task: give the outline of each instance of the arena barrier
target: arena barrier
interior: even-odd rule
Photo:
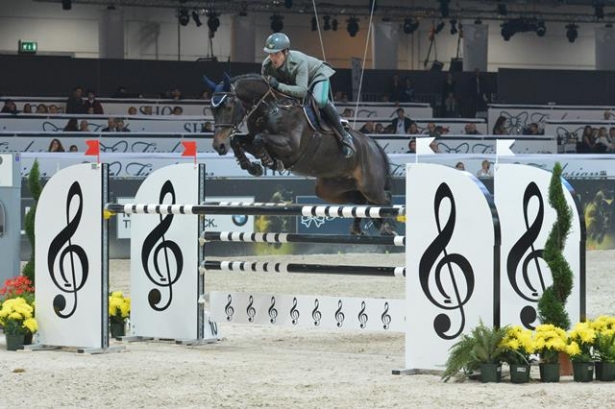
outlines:
[[[406,215],[406,281],[406,300],[396,300],[225,292],[210,292],[210,306],[213,319],[221,321],[319,327],[316,323],[325,323],[326,328],[399,331],[406,333],[406,369],[410,371],[439,370],[446,360],[450,346],[481,321],[493,325],[505,324],[536,325],[536,300],[551,278],[540,256],[547,236],[555,219],[555,212],[546,202],[551,173],[530,166],[502,163],[495,167],[495,200],[480,181],[469,173],[436,164],[408,164],[405,207],[271,205],[226,203],[197,205],[178,204],[182,198],[168,194],[169,185],[178,186],[191,178],[171,169],[175,166],[197,171],[193,165],[175,165],[159,170],[158,178],[147,181],[149,194],[139,197],[145,204],[106,204],[105,164],[99,167],[95,165],[78,165],[61,171],[48,182],[39,203],[37,238],[37,317],[41,318],[40,340],[72,345],[83,342],[70,337],[92,330],[88,337],[104,345],[107,319],[106,303],[106,223],[101,221],[100,214],[126,211],[134,217],[152,218],[151,225],[143,228],[144,243],[132,242],[133,264],[140,259],[162,266],[166,256],[179,260],[170,243],[171,227],[180,219],[202,211],[232,214],[262,210],[277,215],[324,214],[345,217]],[[569,186],[563,181],[568,204],[573,207],[573,225],[564,253],[575,275],[572,293],[567,306],[572,319],[582,319],[585,314],[585,293],[584,226]],[[160,284],[148,278],[147,297],[136,298],[133,310],[167,304],[177,276],[167,269],[167,277],[159,270]],[[190,277],[191,291],[184,296],[174,291],[173,301],[185,297],[189,302],[183,308],[202,310],[206,293],[199,291],[198,264],[192,264],[181,277]],[[55,268],[66,273],[70,255],[92,270],[80,281],[63,279],[79,274],[54,274]],[[205,233],[183,228],[179,231],[193,243],[179,249],[183,252],[196,253],[198,239],[207,237]],[[154,327],[163,326],[155,313],[146,319]],[[154,257],[146,257],[146,241],[152,249],[159,245]],[[89,326],[77,324],[77,317],[88,319]],[[65,211],[65,217],[49,217],[59,210]],[[208,327],[197,319],[187,325]],[[55,338],[58,329],[64,332],[64,338]],[[158,217],[141,215],[155,212]]]

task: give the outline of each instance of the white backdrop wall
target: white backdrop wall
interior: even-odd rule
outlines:
[[[16,53],[18,39],[38,41],[39,54],[66,54],[81,58],[99,58],[98,26],[100,13],[105,6],[74,4],[71,11],[63,11],[60,3],[35,2],[31,0],[0,0],[0,53]],[[500,35],[500,21],[483,21],[489,25],[488,70],[493,71],[502,68],[595,69],[594,26],[580,23],[576,43],[567,42],[564,23],[547,23],[547,34],[541,38],[534,33],[518,33],[507,42]],[[125,58],[193,61],[210,53],[206,17],[202,18],[204,24],[198,29],[192,20],[188,26],[179,28],[174,9],[124,7],[125,29]],[[366,67],[372,68],[371,49],[365,54],[368,29],[366,17],[359,20],[359,33],[351,38],[346,31],[346,17],[338,16],[339,26],[338,32],[322,31],[326,59],[338,68],[350,68],[350,57],[366,58]],[[431,21],[423,20],[414,35],[406,35],[400,30],[398,50],[398,69],[422,70],[429,45],[428,37]],[[323,55],[318,33],[311,31],[311,15],[286,14],[284,20],[285,32],[289,34],[294,47],[319,57]],[[213,54],[224,62],[231,54],[232,15],[222,15],[220,27],[213,41]],[[445,28],[436,38],[437,60],[447,63],[457,54],[457,36],[449,35],[450,25],[448,21]],[[255,54],[253,62],[262,61],[262,42],[271,33],[269,14],[252,14],[248,16],[255,19]],[[434,56],[432,52],[427,68],[431,66]]]

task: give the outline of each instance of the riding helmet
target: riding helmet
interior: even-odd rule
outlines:
[[[290,48],[290,41],[287,35],[280,33],[273,33],[267,38],[264,50],[265,52],[270,54],[274,53]]]

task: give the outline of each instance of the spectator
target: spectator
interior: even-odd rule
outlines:
[[[584,127],[583,133],[581,137],[581,141],[577,142],[577,153],[589,153],[594,150],[595,140],[593,129],[589,124]]]
[[[401,100],[401,102],[411,102],[415,101],[415,90],[412,84],[412,82],[410,78],[406,78],[404,81],[404,85],[402,89]]]
[[[612,141],[610,141],[608,136],[606,127],[600,127],[597,135],[596,140],[593,151],[597,153],[604,153],[608,152],[612,150]]]
[[[353,118],[354,116],[354,110],[353,110],[349,108],[345,108],[342,114],[341,113],[341,117],[346,118]]]
[[[152,106],[144,106],[140,108],[142,115],[151,115],[153,114],[153,110]]]
[[[383,125],[380,123],[376,123],[374,129],[376,134],[380,134],[384,133],[385,130]]]
[[[117,131],[116,122],[115,118],[109,116],[107,126],[100,131],[103,132],[115,132]]]
[[[371,134],[375,133],[374,130],[374,122],[370,121],[368,121],[359,129],[359,133],[360,132],[367,135],[367,134]]]
[[[472,79],[469,84],[469,99],[471,104],[469,113],[471,117],[476,117],[478,112],[479,113],[487,111],[488,93],[486,83],[480,71],[480,69],[476,68],[474,77]]]
[[[465,171],[465,166],[463,162],[457,162],[457,164],[455,166],[456,169],[459,170]]]
[[[411,138],[408,143],[408,151],[405,152],[408,154],[416,154],[416,140],[415,138]]]
[[[78,152],[78,150],[77,146],[73,144],[73,146],[72,144],[69,148],[69,152]]]
[[[477,177],[493,177],[493,175],[490,169],[490,162],[487,160],[483,160],[481,164],[481,169],[476,173]]]
[[[123,120],[124,119],[119,118],[115,120],[116,124],[116,132],[130,132],[130,129],[127,128]]]
[[[213,126],[211,122],[208,121],[204,123],[202,127],[201,132],[204,132],[209,133],[214,131]]]
[[[87,120],[81,120],[81,121],[79,125],[79,131],[82,132],[91,132],[89,128],[89,124]]]
[[[138,112],[136,107],[132,106],[131,105],[128,109],[128,115],[137,115]]]
[[[63,152],[65,151],[59,139],[55,138],[50,142],[50,144],[48,148],[48,152]]]
[[[404,86],[398,74],[394,74],[392,78],[389,93],[388,100],[392,102],[398,102],[402,101],[403,96]],[[404,133],[406,132],[401,132]]]
[[[348,102],[348,98],[346,94],[345,93],[341,91],[337,91],[334,95],[334,101],[337,102],[345,103]]]
[[[442,89],[442,99],[445,100],[451,93],[456,99],[456,84],[454,80],[452,72],[448,72],[444,83]]]
[[[427,124],[427,128],[425,133],[431,137],[437,137],[441,136],[442,132],[442,128],[438,129],[435,124],[436,123],[431,122]]]
[[[178,87],[174,87],[170,92],[169,94],[171,99],[174,100],[178,101],[178,100],[182,99],[182,94]]]
[[[42,104],[39,104],[36,109],[36,113],[39,114],[46,114],[48,113],[48,109],[46,105]]]
[[[443,116],[448,118],[452,118],[459,117],[459,111],[457,101],[453,93],[449,93],[444,101],[444,112]]]
[[[104,114],[104,111],[102,105],[96,98],[96,96],[93,90],[87,90],[87,99],[84,103],[84,107],[87,112],[93,114]]]
[[[182,115],[183,111],[183,110],[180,106],[176,106],[173,108],[172,115]]]
[[[467,123],[464,127],[464,131],[466,135],[480,135],[481,133],[477,131],[476,124],[474,123]]]
[[[494,125],[492,134],[495,135],[507,135],[507,132],[505,128],[506,119],[507,118],[503,116],[499,116],[496,121]]]
[[[66,104],[66,108],[65,112],[68,114],[83,114],[87,112],[87,110],[82,100],[83,88],[77,85],[73,90],[71,96],[67,99]]]
[[[58,107],[54,104],[50,104],[48,108],[48,113],[53,114],[57,114],[58,112]],[[38,111],[38,108],[37,109]]]
[[[610,110],[608,110],[603,113],[604,120],[608,121],[611,120],[612,117],[615,116]]]
[[[25,105],[24,103],[23,111],[21,111],[25,114],[31,114],[32,112],[32,108],[31,104],[27,103]]]
[[[69,119],[66,125],[63,130],[65,132],[78,132],[79,130],[79,126],[77,118],[72,118],[70,119]]]
[[[18,113],[17,108],[15,104],[12,100],[8,99],[3,102],[5,103],[1,111],[0,109],[0,113],[9,113],[16,114]]]
[[[406,134],[409,127],[412,122],[410,118],[405,117],[405,112],[403,108],[399,108],[396,110],[397,118],[393,119],[391,123],[393,129],[392,133],[399,134]]]
[[[420,131],[418,127],[416,122],[412,121],[408,129],[408,131],[407,133],[411,135],[415,135],[420,134]]]

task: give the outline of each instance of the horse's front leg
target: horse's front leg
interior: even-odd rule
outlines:
[[[231,139],[231,146],[238,163],[242,169],[247,170],[250,175],[257,176],[262,176],[264,172],[262,166],[257,162],[253,162],[249,160],[245,153],[244,145],[248,139],[252,139],[251,135],[238,135]]]
[[[252,144],[254,148],[255,156],[260,159],[263,165],[273,170],[282,171],[286,168],[281,158],[288,156],[287,142],[285,142],[286,137],[276,134],[261,133],[256,135]]]

